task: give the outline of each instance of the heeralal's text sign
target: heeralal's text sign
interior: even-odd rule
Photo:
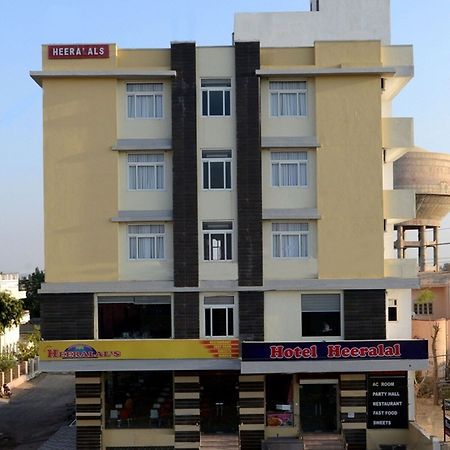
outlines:
[[[369,376],[368,381],[368,429],[391,428],[408,428],[408,399],[407,378],[405,375],[391,376],[378,376]]]
[[[109,58],[109,44],[72,44],[70,45],[48,45],[48,59],[80,59]]]

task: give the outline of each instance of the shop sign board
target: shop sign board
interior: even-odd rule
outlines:
[[[406,375],[370,375],[368,378],[368,383],[367,400],[368,404],[367,415],[367,425],[369,429],[401,429],[408,428],[408,392],[407,379]]]
[[[41,361],[89,361],[143,359],[157,359],[161,360],[174,359],[231,359],[239,357],[239,341],[235,339],[230,340],[210,339],[169,339],[147,340],[130,340],[97,340],[75,341],[44,341],[40,343],[39,354]]]
[[[48,59],[86,59],[109,58],[109,44],[63,44],[61,45],[48,45]]]
[[[261,361],[316,361],[357,360],[361,361],[380,360],[428,360],[428,354],[427,341],[421,340],[381,341],[372,340],[372,341],[304,342],[242,342],[242,362]]]

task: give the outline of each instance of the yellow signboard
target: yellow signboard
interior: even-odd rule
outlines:
[[[142,359],[233,359],[239,357],[239,343],[237,339],[229,340],[207,339],[165,339],[161,340],[91,340],[69,341],[44,341],[40,343],[39,356],[42,361],[85,360],[119,360]]]

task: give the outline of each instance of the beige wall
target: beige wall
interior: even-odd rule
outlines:
[[[118,187],[117,182],[117,153],[110,150],[116,138],[116,80],[104,80],[61,79],[44,81],[44,184],[45,206],[45,262],[46,282],[101,281],[117,279],[117,224],[111,223],[109,219],[117,214]]]
[[[263,137],[294,137],[315,136],[315,84],[314,79],[290,78],[288,79],[282,78],[283,81],[307,81],[307,109],[306,116],[284,117],[271,117],[269,108],[269,79],[261,79],[260,85],[261,91],[260,105],[261,113],[261,133]],[[281,78],[273,77],[270,81],[277,81]]]
[[[119,244],[119,280],[141,280],[164,281],[173,280],[173,224],[165,221],[164,249],[165,258],[160,260],[143,259],[139,260],[129,259],[128,234],[128,224],[119,224],[119,234],[118,238]],[[153,224],[159,224],[162,222],[150,222]],[[149,222],[144,223],[149,225]]]
[[[281,220],[276,222],[289,223],[287,222],[304,223],[308,223],[309,232],[308,239],[309,258],[273,258],[272,253],[272,221],[263,221],[263,271],[265,280],[289,280],[317,278],[317,251],[316,247],[317,231],[317,226],[316,221],[294,220]]]
[[[358,76],[336,77],[324,76],[316,78],[316,96],[317,134],[321,147],[317,152],[317,186],[318,208],[321,218],[318,222],[318,242],[319,278],[382,278],[384,274],[383,251],[383,212],[380,80],[379,76]],[[321,65],[330,65],[342,62],[363,64],[369,62],[376,64],[379,59],[379,44],[369,43],[316,43],[316,62]]]
[[[117,128],[118,138],[132,138],[136,139],[141,138],[152,138],[167,139],[171,138],[171,85],[170,80],[158,79],[154,79],[150,80],[153,83],[163,83],[163,118],[127,118],[127,110],[126,87],[126,82],[142,82],[142,80],[131,80],[117,82]]]
[[[273,209],[274,208],[316,208],[317,204],[316,195],[316,150],[307,150],[308,166],[307,176],[308,178],[308,185],[305,187],[272,187],[271,172],[271,150],[261,151],[262,177],[262,194],[263,208]],[[306,151],[306,149],[286,149],[278,148],[273,151]]]
[[[164,153],[164,190],[155,190],[141,191],[128,189],[128,153],[124,152],[120,152],[118,159],[119,168],[118,169],[119,177],[118,181],[119,189],[119,210],[133,210],[138,211],[161,210],[172,210],[172,152],[156,152],[159,153]]]

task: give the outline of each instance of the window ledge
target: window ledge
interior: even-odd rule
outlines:
[[[264,148],[315,148],[320,147],[316,136],[270,136],[266,137],[262,136],[261,139],[261,147]]]

